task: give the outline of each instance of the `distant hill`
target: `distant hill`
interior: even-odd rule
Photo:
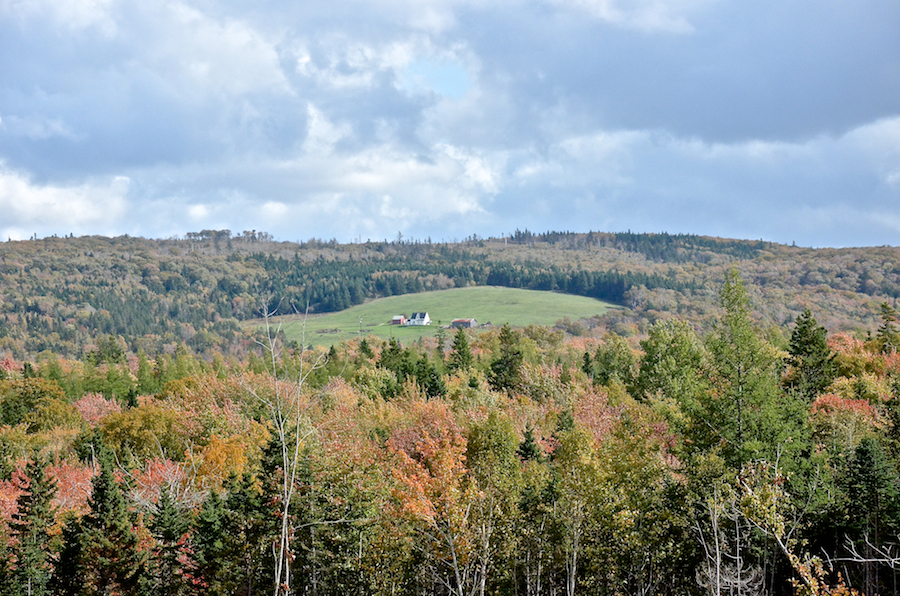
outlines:
[[[881,301],[895,303],[900,293],[900,248],[810,249],[756,241],[734,240],[689,235],[518,231],[503,238],[471,238],[456,244],[420,242],[373,242],[345,245],[317,240],[301,243],[276,242],[264,232],[233,236],[229,231],[202,231],[177,239],[155,240],[126,237],[49,238],[0,244],[0,353],[32,358],[46,350],[75,357],[93,349],[99,338],[115,337],[130,350],[155,353],[183,343],[197,352],[245,350],[251,343],[240,323],[258,317],[263,307],[278,315],[307,310],[316,314],[335,312],[379,298],[471,286],[489,286],[550,291],[592,298],[623,306],[590,323],[570,326],[573,332],[599,333],[609,329],[625,335],[644,332],[657,319],[677,314],[702,328],[709,325],[717,308],[716,293],[727,268],[736,266],[747,281],[759,325],[783,330],[807,306],[831,331],[852,330],[862,334],[875,327]]]

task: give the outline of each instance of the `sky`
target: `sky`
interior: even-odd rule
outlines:
[[[404,238],[436,241],[505,235],[517,229],[688,233],[815,246],[900,246],[900,2],[890,0],[303,0],[0,0],[0,239],[99,234],[167,238],[205,229],[264,230],[280,240],[335,239],[341,242]]]

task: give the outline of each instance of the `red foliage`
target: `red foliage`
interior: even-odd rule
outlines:
[[[108,399],[97,393],[87,393],[74,403],[75,408],[78,410],[84,420],[93,428],[108,415],[111,414],[121,412],[121,406],[117,401]]]
[[[609,404],[608,396],[603,389],[593,389],[588,391],[575,402],[573,415],[576,422],[588,431],[597,443],[603,440],[617,423],[620,418],[622,407],[614,407]]]
[[[23,365],[21,363],[17,363],[11,356],[6,356],[0,360],[0,370],[3,370],[6,374],[13,373],[18,373],[23,369]]]
[[[138,505],[149,507],[158,502],[160,491],[166,487],[170,492],[170,496],[179,508],[188,509],[198,506],[205,498],[206,492],[194,486],[193,479],[186,471],[183,465],[168,459],[154,458],[147,461],[143,470],[139,470],[132,473],[133,487],[131,493],[132,498]]]
[[[813,416],[820,415],[833,415],[842,413],[853,414],[859,416],[873,424],[877,423],[879,419],[879,415],[877,411],[868,400],[863,400],[845,399],[838,395],[832,394],[825,394],[818,397],[813,403],[811,407],[811,413]]]
[[[58,515],[67,512],[75,512],[82,515],[88,511],[88,500],[92,491],[92,479],[96,471],[90,466],[70,463],[63,461],[49,466],[47,472],[48,476],[55,478],[57,483],[57,493],[52,504],[58,509]]]

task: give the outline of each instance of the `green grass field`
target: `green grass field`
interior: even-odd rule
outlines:
[[[315,345],[330,345],[358,336],[362,328],[362,335],[375,335],[382,338],[396,337],[403,343],[414,341],[422,336],[433,336],[440,324],[446,326],[455,318],[475,318],[479,324],[492,323],[495,327],[507,323],[513,326],[524,326],[529,324],[552,325],[565,316],[573,320],[602,314],[615,306],[595,299],[558,293],[496,287],[470,287],[397,296],[376,300],[338,312],[308,317],[304,326],[303,317],[279,317],[288,339]],[[391,326],[390,321],[394,315],[403,314],[407,316],[422,311],[428,312],[433,324],[426,327]],[[258,325],[260,321],[248,322],[247,325]]]

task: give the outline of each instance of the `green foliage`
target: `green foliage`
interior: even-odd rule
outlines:
[[[877,333],[876,340],[882,353],[888,354],[900,351],[900,319],[900,315],[897,310],[885,302],[881,304],[881,324],[878,329]]]
[[[827,387],[828,387],[837,375],[837,368],[834,362],[835,355],[827,346],[827,332],[824,327],[820,326],[808,308],[796,320],[791,337],[789,350],[792,369],[785,383],[806,399],[811,401]]]
[[[523,353],[519,346],[519,339],[507,323],[501,329],[498,337],[499,345],[499,352],[491,362],[488,380],[492,388],[499,391],[513,391],[521,384],[521,370],[524,359]]]
[[[0,389],[3,393],[0,403],[0,424],[15,425],[26,421],[28,415],[34,411],[41,402],[54,399],[65,400],[66,396],[59,384],[54,381],[38,378],[30,377],[18,380],[6,381],[5,388],[0,384]]]
[[[155,541],[148,563],[147,573],[142,588],[151,594],[162,596],[177,596],[190,593],[192,586],[190,575],[191,567],[185,563],[188,559],[187,539],[192,520],[187,512],[179,510],[171,494],[173,490],[170,485],[161,488],[155,511],[148,528]]]
[[[458,328],[452,344],[452,351],[449,359],[448,366],[451,371],[468,371],[473,365],[473,358],[466,333],[463,328]]]
[[[780,360],[777,352],[754,331],[750,318],[749,300],[738,270],[731,269],[720,292],[724,314],[707,342],[711,360],[710,374],[713,390],[702,396],[698,410],[689,414],[692,418],[689,436],[698,448],[720,450],[728,463],[737,469],[754,458],[773,458],[779,450],[803,448],[799,441],[805,422],[802,407],[780,393]]]
[[[519,457],[524,461],[535,461],[539,462],[543,459],[544,455],[537,442],[534,435],[534,429],[530,426],[525,429],[523,440],[519,445],[516,452]]]
[[[595,355],[594,380],[599,384],[608,385],[615,380],[629,387],[633,384],[637,373],[635,356],[627,342],[623,337],[615,334],[610,334],[605,337],[604,343],[597,350]]]
[[[92,482],[92,492],[89,501],[90,511],[77,523],[71,523],[64,535],[65,541],[58,568],[61,583],[56,592],[63,596],[75,595],[82,596],[118,593],[135,593],[143,578],[146,564],[146,555],[140,548],[138,535],[134,532],[135,520],[128,507],[125,494],[114,476],[112,456],[104,451],[99,459],[100,469]]]
[[[25,472],[28,479],[28,486],[16,501],[16,511],[9,526],[16,541],[10,550],[16,562],[8,584],[8,594],[18,596],[50,596],[51,561],[55,548],[55,538],[52,531],[55,513],[51,503],[57,491],[56,482],[45,474],[46,463],[38,459],[33,459],[28,462]]]

